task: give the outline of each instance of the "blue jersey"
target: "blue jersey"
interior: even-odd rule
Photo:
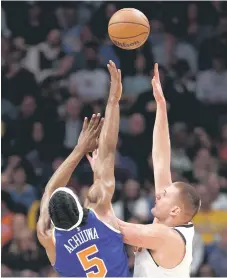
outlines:
[[[55,236],[56,259],[54,267],[61,277],[129,277],[128,262],[127,254],[125,250],[122,238],[122,234],[116,230],[108,226],[98,219],[96,215],[93,211],[89,210],[87,224],[69,231],[60,230],[55,228],[54,234]]]

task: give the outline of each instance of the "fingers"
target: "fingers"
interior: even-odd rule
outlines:
[[[104,118],[102,118],[99,123],[97,128],[95,132],[95,135],[98,136],[100,135],[104,122]]]
[[[113,78],[118,79],[119,75],[119,69],[118,71],[115,64],[111,59],[107,65],[107,67],[111,76],[111,78]]]
[[[99,136],[100,133],[104,122],[104,118],[103,117],[100,121],[101,115],[99,112],[96,116],[96,114],[93,114],[89,124],[88,127],[89,130],[94,132],[95,137],[96,136]]]
[[[160,81],[159,75],[158,64],[159,63],[155,63],[154,70],[154,76],[157,81]]]
[[[88,126],[88,119],[86,116],[84,119],[82,130],[86,130]]]
[[[100,121],[101,115],[99,112],[96,116],[95,121],[94,119],[94,124],[92,128],[94,129],[92,130],[96,130],[98,126]]]
[[[153,77],[152,82],[152,84],[153,90],[157,90],[157,85],[155,79]]]
[[[97,116],[95,115],[97,114],[93,114],[90,121],[88,127],[90,131],[93,127]]]

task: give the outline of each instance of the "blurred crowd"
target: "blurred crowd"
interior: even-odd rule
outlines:
[[[152,135],[156,109],[150,82],[154,63],[159,62],[161,81],[168,105],[168,112],[171,134],[172,156],[171,166],[173,181],[180,180],[189,182],[197,188],[202,197],[202,208],[193,221],[196,228],[194,255],[191,272],[191,276],[206,277],[227,277],[227,19],[227,2],[214,1],[210,2],[89,2],[2,2],[1,21],[2,116],[1,123],[2,150],[1,155],[2,168],[1,181],[2,185],[1,194],[1,243],[2,253],[1,272],[3,277],[17,276],[26,277],[56,276],[49,263],[44,250],[38,242],[35,231],[41,197],[47,181],[76,144],[84,117],[104,111],[109,88],[109,77],[106,67],[108,60],[112,59],[123,72],[123,94],[121,102],[121,117],[119,139],[116,157],[116,190],[113,201],[113,206],[117,216],[133,223],[151,223],[152,217],[150,210],[154,202],[154,181],[151,152],[152,148]],[[107,29],[109,19],[118,9],[128,7],[138,8],[145,13],[151,24],[151,34],[144,46],[134,51],[124,51],[114,46],[109,39]],[[75,171],[68,186],[75,190],[83,202],[93,178],[89,163],[84,159]],[[133,271],[134,259],[132,249],[128,247],[130,269]]]

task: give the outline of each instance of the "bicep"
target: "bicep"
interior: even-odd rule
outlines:
[[[165,168],[161,168],[156,167],[155,169],[154,167],[154,176],[155,186],[156,190],[161,191],[163,190],[172,184],[171,171],[166,166],[166,171]],[[158,193],[160,192],[156,192],[156,194]]]
[[[155,250],[161,245],[163,245],[163,242],[168,242],[173,239],[172,238],[174,234],[174,232],[170,228],[160,224],[141,225],[125,223],[128,225],[124,225],[120,224],[120,228],[123,235],[124,242],[130,245],[148,249]]]

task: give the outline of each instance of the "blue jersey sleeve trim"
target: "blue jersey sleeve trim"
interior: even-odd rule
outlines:
[[[101,222],[111,230],[119,234],[121,234],[121,232],[113,227],[109,224],[101,220],[97,214],[93,209],[89,208],[88,209],[93,212],[97,219]]]

